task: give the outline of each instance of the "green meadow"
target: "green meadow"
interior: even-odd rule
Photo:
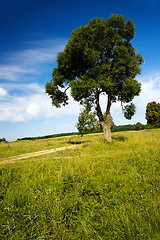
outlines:
[[[1,185],[0,192],[0,238],[16,240],[37,239],[78,240],[82,239],[87,240],[107,240],[105,239],[134,240],[142,239],[147,240],[156,240],[160,239],[160,129],[129,132],[112,133],[112,143],[104,141],[102,134],[85,135],[83,138],[76,136],[34,141],[24,141],[4,143],[0,143],[0,181]],[[4,162],[8,157],[31,152],[61,147],[75,145],[75,148],[40,156],[19,160],[9,163]]]

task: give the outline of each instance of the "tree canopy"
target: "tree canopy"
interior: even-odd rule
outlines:
[[[146,107],[146,114],[147,124],[150,124],[154,126],[160,126],[160,103],[156,103],[154,100],[153,102],[149,102]]]
[[[130,44],[135,34],[135,29],[134,24],[130,19],[126,21],[125,17],[114,14],[109,18],[107,19],[95,18],[90,20],[88,24],[80,27],[72,31],[71,37],[65,47],[63,52],[58,53],[57,58],[57,67],[53,69],[52,80],[46,83],[46,92],[51,97],[53,105],[57,107],[68,104],[68,100],[67,89],[70,87],[71,95],[74,99],[82,104],[86,104],[86,101],[90,106],[94,106],[98,117],[103,128],[104,137],[111,141],[110,120],[110,109],[113,102],[120,101],[126,118],[130,119],[135,111],[135,106],[131,102],[135,96],[139,95],[141,88],[141,84],[135,80],[135,76],[141,72],[140,66],[144,60],[140,54],[136,54],[135,48]],[[106,115],[104,119],[99,100],[100,96],[102,93],[106,94]],[[125,104],[129,102],[129,106]]]

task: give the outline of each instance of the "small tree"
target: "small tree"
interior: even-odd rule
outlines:
[[[6,142],[8,141],[4,138],[2,138],[1,137],[0,142]]]
[[[146,116],[147,124],[149,124],[155,126],[160,126],[160,103],[156,103],[154,100],[153,102],[149,102],[146,107]]]
[[[80,113],[78,119],[78,124],[77,122],[76,126],[78,130],[81,135],[82,136],[84,135],[82,134],[93,132],[95,131],[97,124],[98,121],[97,120],[94,114],[88,109],[82,109]]]
[[[135,125],[135,130],[139,131],[137,130],[143,130],[144,129],[144,125],[139,122],[138,121]]]
[[[101,125],[103,129],[104,139],[111,141],[111,134],[110,111],[112,104],[117,101],[120,101],[126,118],[130,119],[135,111],[135,106],[131,102],[135,96],[139,95],[142,85],[135,80],[136,75],[141,72],[140,66],[144,60],[140,54],[136,54],[136,50],[132,47],[131,42],[135,34],[135,28],[133,22],[129,19],[126,23],[124,17],[114,14],[109,18],[105,19],[98,18],[90,20],[88,24],[80,27],[72,31],[72,35],[63,52],[60,52],[57,57],[58,67],[53,69],[53,79],[49,82],[46,83],[46,92],[51,97],[53,105],[57,107],[68,104],[68,97],[66,93],[67,89],[71,88],[71,94],[74,99],[82,104],[87,100],[91,106],[94,106]],[[100,104],[100,96],[102,93],[106,95],[106,114],[104,119]],[[129,103],[129,105],[125,105],[125,103]]]

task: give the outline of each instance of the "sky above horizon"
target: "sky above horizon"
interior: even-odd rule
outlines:
[[[136,32],[132,44],[143,57],[145,62],[142,66],[142,73],[135,78],[142,84],[142,88],[140,96],[133,98],[136,105],[136,112],[131,120],[126,120],[123,115],[121,108],[120,103],[113,104],[111,110],[111,114],[116,125],[140,123],[146,124],[145,113],[147,103],[153,101],[160,102],[160,62],[159,58],[160,52],[160,46],[159,42],[160,36],[160,0],[144,0],[140,1],[136,0],[115,0],[111,1],[105,0],[88,0],[74,1],[70,0],[66,1],[62,0],[57,1],[51,0],[0,0],[0,104],[0,138],[4,137],[9,141],[24,137],[41,136],[66,132],[73,132],[77,131],[75,125],[77,121],[79,112],[82,107],[70,97],[69,104],[65,107],[58,109],[51,105],[51,101],[45,91],[45,83],[51,80],[52,70],[56,66],[56,57],[58,52],[63,50],[67,42],[70,38],[72,30],[80,26],[88,23],[90,19],[99,17],[103,18],[107,18],[114,14],[123,15],[128,21],[129,17],[135,24]],[[104,109],[106,99],[101,99],[102,108]]]

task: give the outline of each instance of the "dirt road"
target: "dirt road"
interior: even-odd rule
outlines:
[[[58,148],[52,149],[40,151],[31,153],[24,154],[15,156],[13,156],[6,158],[0,159],[1,160],[3,161],[0,161],[0,164],[12,163],[17,160],[28,158],[37,156],[51,153],[59,151],[62,151],[67,149],[71,149],[77,147],[77,145],[73,145],[71,146],[62,147]]]

